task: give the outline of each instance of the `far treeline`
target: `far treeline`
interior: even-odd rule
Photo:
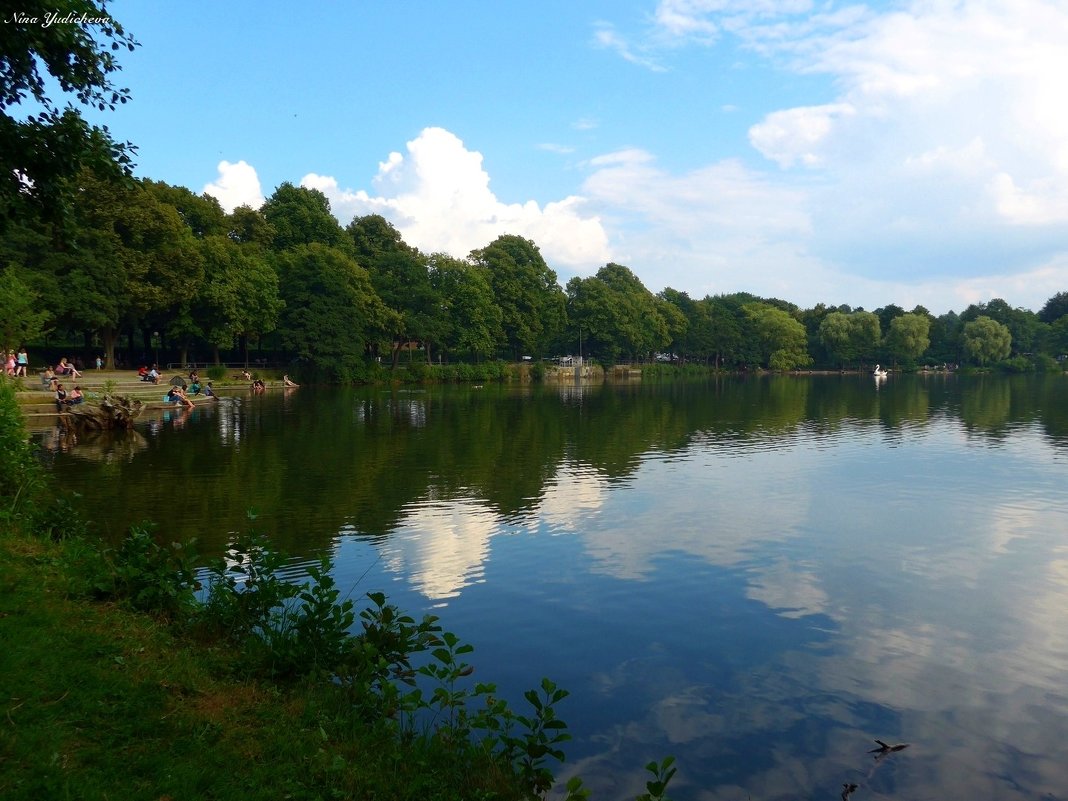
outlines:
[[[227,215],[213,197],[157,181],[101,178],[85,170],[71,184],[74,200],[63,220],[21,217],[0,230],[0,345],[11,351],[24,344],[81,343],[87,356],[101,353],[110,368],[119,349],[129,360],[147,358],[161,347],[182,362],[218,362],[226,354],[247,358],[249,345],[309,375],[351,382],[373,377],[382,366],[417,360],[429,363],[548,357],[580,353],[606,364],[657,359],[704,364],[723,369],[855,369],[877,362],[908,369],[923,365],[1000,365],[1017,370],[1058,368],[1057,358],[1068,351],[1068,292],[1057,293],[1038,313],[996,299],[935,317],[920,305],[909,312],[893,304],[871,311],[827,304],[804,310],[789,302],[741,293],[694,298],[671,288],[654,295],[628,267],[611,263],[562,287],[532,240],[505,234],[465,258],[421,253],[380,215],[359,216],[342,228],[321,191],[283,183],[259,210],[244,206]]]

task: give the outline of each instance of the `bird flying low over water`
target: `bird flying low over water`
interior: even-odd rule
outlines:
[[[892,745],[886,743],[878,739],[873,740],[880,746],[876,749],[872,749],[867,753],[872,753],[877,754],[877,759],[890,753],[897,752],[909,747],[910,743],[899,743]]]

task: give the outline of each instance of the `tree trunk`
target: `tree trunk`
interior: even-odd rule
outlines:
[[[115,362],[114,351],[117,337],[117,333],[114,327],[106,326],[100,332],[103,346],[105,367],[108,369],[115,369]]]

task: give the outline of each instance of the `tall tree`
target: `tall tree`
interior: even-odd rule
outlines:
[[[79,176],[79,204],[72,218],[70,241],[59,241],[41,267],[50,272],[59,290],[55,303],[59,319],[74,329],[97,331],[101,336],[107,365],[112,365],[119,328],[136,324],[146,330],[167,323],[198,293],[204,272],[195,239],[174,207],[161,202],[137,183],[127,184],[100,180],[86,172]]]
[[[336,248],[349,255],[354,254],[351,241],[331,212],[329,201],[320,190],[298,187],[288,182],[281,184],[265,202],[261,210],[264,217],[274,230],[273,248],[280,251],[295,246],[317,243]]]
[[[880,326],[879,317],[872,312],[856,311],[849,313],[836,311],[827,314],[819,325],[817,337],[832,359],[842,366],[849,363],[873,358],[880,341]]]
[[[0,350],[5,353],[26,343],[36,341],[46,330],[52,314],[40,302],[40,298],[29,285],[21,280],[18,269],[12,264],[0,270],[0,309],[4,310],[0,316]]]
[[[1068,313],[1068,292],[1058,292],[1047,300],[1043,307],[1038,313],[1039,320],[1048,324],[1052,324]]]
[[[930,318],[920,314],[908,313],[892,318],[886,338],[886,346],[896,365],[898,360],[912,361],[920,357],[929,347]]]
[[[173,185],[160,181],[144,180],[142,184],[146,191],[158,200],[175,208],[183,222],[187,225],[196,238],[226,234],[228,230],[227,216],[216,198],[208,194],[197,195],[185,187]]]
[[[806,349],[807,337],[804,326],[789,313],[779,308],[762,303],[752,303],[744,306],[743,310],[755,341],[760,349],[762,364],[773,370],[790,370],[809,365],[812,360]]]
[[[261,336],[275,330],[283,304],[280,297],[278,275],[258,247],[238,244],[227,237],[218,235],[205,238],[200,244],[206,275],[203,288],[194,302],[191,315],[198,325],[200,335],[213,347],[214,362],[219,363],[219,348],[232,346],[236,337],[247,341],[250,336]]]
[[[531,241],[515,235],[502,235],[484,248],[473,251],[471,257],[475,263],[487,270],[497,303],[501,309],[505,346],[515,358],[522,354],[540,355],[543,349],[563,331],[566,323],[566,298],[557,281],[556,273],[548,267],[536,245]]]
[[[963,334],[963,344],[967,353],[981,366],[1007,358],[1011,351],[1011,333],[1006,326],[985,315],[980,316],[964,325]]]
[[[73,197],[70,179],[85,170],[113,178],[130,174],[134,146],[114,141],[107,127],[90,126],[69,99],[103,112],[129,100],[128,90],[112,83],[116,72],[121,69],[115,54],[122,50],[133,51],[139,44],[108,14],[107,3],[88,0],[27,0],[6,5],[0,28],[0,225],[17,216],[64,220]],[[56,88],[69,100],[64,108],[48,93]],[[16,114],[28,100],[29,113]]]
[[[369,342],[376,340],[392,328],[394,315],[375,293],[367,272],[346,252],[317,243],[293,246],[275,256],[282,300],[286,303],[280,317],[278,332],[284,347],[340,379],[349,379],[359,370]]]
[[[444,345],[453,352],[472,355],[477,360],[492,353],[501,337],[501,311],[495,301],[486,271],[467,262],[441,254],[434,254],[429,258],[430,280],[442,305],[443,319],[442,340]]]
[[[442,316],[442,300],[432,281],[426,257],[416,249],[406,244],[397,230],[379,214],[354,219],[345,230],[351,238],[358,263],[368,271],[375,290],[384,303],[396,312],[397,329],[392,332],[392,365],[396,367],[402,347],[413,341],[421,342],[427,362],[431,361],[431,343],[438,341],[444,336],[445,321]]]

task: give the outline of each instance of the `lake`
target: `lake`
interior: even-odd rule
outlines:
[[[152,518],[169,539],[197,536],[203,552],[219,555],[256,509],[256,526],[293,557],[293,575],[324,553],[332,556],[337,584],[355,597],[380,589],[407,612],[439,614],[445,627],[473,644],[477,680],[496,682],[515,705],[546,675],[573,693],[558,709],[574,737],[557,777],[580,774],[597,799],[632,798],[644,790],[644,763],[674,754],[680,771],[669,789],[673,799],[840,799],[845,785],[858,785],[849,799],[1068,799],[1068,396],[1065,377],[894,376],[878,383],[868,376],[750,377],[696,383],[274,390],[233,407],[171,412],[143,424],[134,437],[83,442],[65,451],[48,432],[40,439],[59,482],[76,491],[104,537],[116,538],[132,522]],[[874,739],[910,747],[876,759]]]

